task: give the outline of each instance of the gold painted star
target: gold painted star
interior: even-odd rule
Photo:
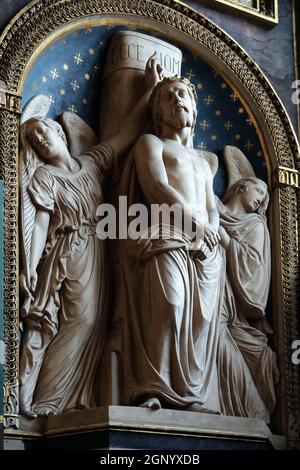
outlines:
[[[68,71],[69,69],[69,65],[66,63],[64,63],[63,66],[63,70]]]
[[[95,52],[96,51],[92,48],[89,48],[88,53],[89,51],[89,55],[93,56]]]
[[[197,148],[201,150],[206,150],[207,146],[202,140],[200,143],[200,144],[197,145]]]
[[[194,69],[188,69],[190,70],[186,73],[186,78],[187,76],[188,80],[192,81],[194,79],[195,75],[194,71],[192,70]]]
[[[243,114],[245,110],[243,109],[245,108],[241,107],[238,109],[238,113],[241,114]]]
[[[234,92],[230,94],[231,101],[236,102],[239,98],[237,94],[235,93],[237,92]]]
[[[221,85],[221,89],[226,89],[227,87],[227,85],[224,81]]]
[[[65,96],[66,92],[65,89],[61,88],[63,89],[60,89],[60,95]]]
[[[228,131],[233,127],[233,123],[229,120],[228,120],[227,121],[226,120],[224,124],[224,128],[227,132]]]
[[[80,53],[76,53],[74,56],[74,61],[77,65],[81,65],[83,61],[82,55]]]
[[[73,105],[69,105],[68,108],[69,111],[75,113],[77,113],[77,110],[75,106]]]
[[[215,113],[216,116],[221,116],[222,113],[221,110],[216,110]]]
[[[59,75],[56,68],[54,68],[54,69],[50,71],[50,74],[53,80],[57,79],[59,76]]]
[[[249,152],[254,146],[255,145],[248,140],[244,145],[244,149],[245,147]]]
[[[205,120],[204,120],[200,122],[200,126],[203,130],[207,130],[210,126],[210,124]]]
[[[205,104],[208,106],[210,106],[214,101],[214,100],[213,96],[209,94],[210,95],[207,95],[204,99]]]
[[[210,138],[211,138],[212,141],[216,141],[217,139],[217,135],[216,134],[212,134]]]
[[[73,91],[77,91],[80,87],[78,82],[77,80],[73,80],[70,82],[71,88],[72,86]]]

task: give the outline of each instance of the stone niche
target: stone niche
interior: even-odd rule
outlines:
[[[30,5],[12,22],[0,45],[0,172],[5,184],[4,263],[4,317],[6,350],[4,410],[6,449],[137,449],[240,450],[296,448],[299,444],[298,421],[299,371],[290,361],[290,343],[298,338],[298,300],[295,282],[299,274],[297,232],[299,177],[297,162],[299,147],[286,112],[266,78],[238,44],[204,17],[176,2],[129,2],[45,1]],[[225,250],[219,266],[224,276],[215,289],[220,297],[219,305],[200,312],[204,319],[213,314],[214,329],[201,341],[207,341],[210,359],[199,349],[206,372],[195,385],[191,379],[181,396],[176,387],[181,371],[170,376],[171,353],[154,323],[142,331],[148,346],[168,355],[160,376],[173,391],[160,394],[150,381],[140,385],[140,375],[150,377],[144,362],[139,362],[150,350],[139,348],[137,336],[130,336],[130,329],[140,332],[136,319],[149,308],[132,308],[137,315],[127,316],[130,302],[134,303],[139,295],[146,299],[143,277],[150,256],[159,257],[155,243],[120,247],[118,239],[102,243],[96,256],[88,253],[91,240],[97,243],[95,201],[115,204],[120,194],[139,198],[135,202],[148,199],[142,183],[133,171],[131,178],[125,178],[134,159],[135,142],[116,160],[123,129],[130,121],[137,104],[147,92],[145,69],[147,61],[153,54],[165,77],[184,76],[195,86],[180,82],[189,96],[190,104],[195,100],[198,116],[187,146],[182,144],[182,154],[189,155],[191,145],[201,160],[207,160],[213,174],[213,192],[224,204],[220,210],[220,221],[229,207],[229,188],[242,178],[258,178],[271,199],[267,213],[257,213],[248,225],[259,223],[264,227],[263,245],[266,275],[251,272],[252,279],[259,279],[261,305],[248,310],[261,312],[261,316],[245,320],[242,328],[263,343],[261,362],[254,374],[239,348],[240,366],[250,388],[261,400],[261,410],[228,411],[226,385],[220,393],[220,334],[224,308],[223,291],[226,277]],[[63,141],[61,127],[51,122],[60,122],[66,138],[59,151],[68,145],[70,167],[54,169],[35,158],[32,148],[41,156],[48,145],[45,132],[55,131]],[[31,243],[34,238],[36,216],[49,225],[48,240],[40,253],[36,288]],[[265,411],[264,392],[268,395],[269,389],[260,390],[257,384],[266,370],[273,379],[265,379],[272,389],[273,409]],[[146,132],[163,139],[145,106],[148,118],[136,139]],[[100,156],[102,172],[110,165],[105,185],[95,184],[101,178],[91,162]],[[131,278],[136,268],[132,258],[121,257],[122,249],[139,256],[139,276]],[[80,222],[67,219],[80,200]],[[186,293],[175,283],[172,290],[180,301]],[[133,289],[124,296],[121,292],[130,277]],[[178,343],[198,355],[197,344]],[[184,313],[192,318],[195,312],[185,301]],[[109,142],[93,153],[90,148],[99,142]],[[39,310],[46,293],[52,301]],[[160,302],[160,291],[154,289],[153,302]],[[237,244],[240,235],[232,230],[231,236]],[[197,264],[193,259],[189,265],[197,274]],[[177,241],[169,251],[182,250]],[[28,359],[37,352],[35,367]],[[191,288],[190,270],[184,281]],[[236,281],[231,281],[226,288],[234,290]],[[36,290],[35,299],[24,287]],[[138,386],[150,391],[138,395]],[[143,114],[134,131],[145,122]],[[84,321],[72,324],[76,315]],[[139,352],[130,357],[131,346]],[[64,187],[59,200],[57,187]],[[99,314],[92,321],[89,311]],[[173,265],[171,279],[178,275]],[[87,192],[84,203],[79,199]],[[199,405],[198,411],[188,405]],[[193,296],[201,300],[201,292]]]

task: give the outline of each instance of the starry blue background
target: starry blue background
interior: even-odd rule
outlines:
[[[22,105],[24,106],[32,96],[40,93],[50,96],[51,104],[48,116],[54,119],[61,113],[67,110],[76,112],[83,119],[97,132],[99,114],[102,72],[104,68],[105,54],[109,42],[115,33],[126,30],[124,26],[94,26],[69,33],[54,42],[36,59],[25,80],[22,92]],[[203,62],[200,58],[173,41],[183,52],[182,75],[188,77],[196,86],[198,97],[198,116],[194,141],[194,147],[210,150],[219,156],[219,170],[214,182],[214,188],[217,195],[221,197],[226,189],[227,179],[222,156],[222,149],[225,144],[238,146],[246,155],[253,165],[256,175],[266,181],[267,173],[263,153],[260,142],[251,118],[243,106],[239,98],[223,77],[217,74],[207,63]],[[134,30],[155,36],[168,41],[168,38],[149,31],[130,27],[126,29]]]

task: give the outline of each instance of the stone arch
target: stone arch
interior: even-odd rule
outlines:
[[[77,24],[92,21],[96,22],[112,20],[136,25],[142,18],[144,27],[158,31],[196,51],[199,56],[223,74],[236,90],[254,118],[265,150],[272,204],[270,212],[270,227],[273,249],[273,298],[277,352],[281,358],[281,386],[278,392],[281,399],[278,408],[278,428],[280,433],[288,435],[291,444],[299,438],[297,427],[299,420],[299,370],[291,362],[291,344],[299,335],[299,322],[296,315],[299,310],[299,225],[299,180],[298,173],[300,165],[299,146],[289,118],[279,98],[266,77],[248,55],[231,37],[205,17],[186,6],[173,0],[77,0],[34,0],[15,17],[2,34],[0,45],[0,95],[7,97],[0,102],[0,178],[5,179],[5,273],[4,277],[5,301],[5,334],[7,346],[7,360],[5,376],[6,397],[5,408],[7,424],[17,426],[18,402],[18,191],[18,123],[20,107],[20,91],[27,68],[37,55],[53,38]]]

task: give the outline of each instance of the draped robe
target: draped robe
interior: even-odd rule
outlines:
[[[118,316],[122,326],[122,353],[121,358],[123,374],[124,398],[125,404],[138,404],[148,396],[155,396],[167,407],[183,408],[193,404],[198,404],[210,409],[219,411],[218,389],[216,367],[216,360],[220,305],[224,281],[223,263],[221,262],[222,250],[217,246],[206,260],[194,259],[190,250],[190,241],[186,234],[174,230],[172,226],[162,225],[157,227],[160,237],[141,237],[137,240],[121,240],[119,254],[119,291]],[[145,202],[138,180],[133,152],[124,169],[121,184],[121,194],[128,196],[128,204]]]
[[[95,377],[107,330],[109,286],[109,274],[104,243],[96,237],[97,209],[103,198],[101,184],[111,167],[114,159],[112,147],[108,144],[101,144],[77,159],[80,169],[73,174],[53,171],[43,166],[39,167],[34,174],[28,190],[33,203],[37,209],[49,212],[50,220],[46,246],[38,267],[38,281],[33,301],[26,320],[27,324],[23,341],[20,365],[20,397],[21,407],[37,411],[41,407],[46,407],[56,414],[72,409],[93,407],[97,402],[95,395]]]
[[[231,238],[229,246],[226,251],[227,267],[227,272],[220,324],[220,333],[218,351],[218,369],[220,392],[220,399],[222,412],[227,415],[260,418],[268,422],[275,407],[275,395],[273,373],[275,365],[275,354],[268,345],[266,335],[257,329],[251,326],[251,320],[264,318],[270,284],[270,245],[269,234],[265,217],[256,213],[238,214],[231,213],[219,200],[220,224],[224,227]]]

